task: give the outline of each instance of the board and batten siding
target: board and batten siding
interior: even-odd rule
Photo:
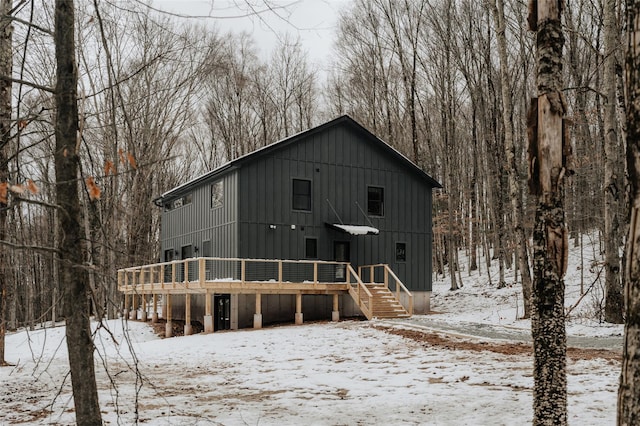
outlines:
[[[238,169],[238,253],[239,257],[262,258],[304,259],[305,253],[305,238],[318,238],[318,259],[334,260],[334,243],[338,241],[349,242],[351,262],[354,266],[377,263],[388,263],[410,290],[431,291],[432,236],[431,223],[432,199],[432,186],[405,163],[392,156],[376,142],[365,137],[351,126],[344,123],[315,133],[282,148],[259,156]],[[292,179],[310,179],[312,190],[311,212],[293,211],[292,206]],[[384,188],[384,217],[376,217],[367,215],[367,192],[370,185]],[[374,226],[381,231],[379,235],[353,236],[327,227],[325,223]],[[406,262],[396,262],[395,246],[398,242],[407,244]]]
[[[238,178],[237,171],[233,170],[221,176],[204,183],[188,192],[179,195],[183,196],[190,193],[192,197],[192,203],[168,211],[164,209],[162,214],[161,235],[162,257],[167,249],[172,249],[178,252],[176,258],[180,258],[181,248],[187,246],[198,247],[198,252],[193,256],[226,257],[237,257],[238,253],[237,237],[238,233],[237,223],[238,213],[238,193],[237,186]],[[222,206],[213,208],[211,204],[211,185],[221,179],[223,183],[223,199]],[[204,245],[209,240],[210,253],[203,253]]]

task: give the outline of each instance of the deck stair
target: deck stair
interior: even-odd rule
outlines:
[[[409,313],[396,298],[392,292],[383,284],[365,284],[371,293],[373,302],[372,307],[372,315],[376,318],[407,318],[411,316]]]
[[[360,266],[357,272],[349,265],[348,272],[349,293],[362,312],[369,320],[373,318],[409,318],[413,313],[413,296],[387,264]]]

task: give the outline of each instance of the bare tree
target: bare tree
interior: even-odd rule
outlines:
[[[561,19],[561,10],[563,2],[555,0],[531,0],[529,22],[531,30],[537,31],[537,75],[538,97],[536,103],[532,102],[532,120],[530,130],[530,188],[532,195],[538,196],[533,236],[533,262],[534,278],[531,322],[534,352],[534,382],[533,425],[567,425],[566,339],[564,305],[564,285],[563,276],[566,270],[568,247],[563,198],[563,179],[567,172],[563,128],[563,119],[565,104],[562,93],[562,52],[564,41]]]
[[[626,120],[627,124],[627,144],[626,153],[630,187],[630,225],[626,251],[626,268],[624,277],[625,311],[626,316],[621,377],[618,395],[617,420],[618,426],[630,426],[640,424],[640,43],[640,0],[628,0],[626,6],[627,44],[626,62],[627,106]]]
[[[503,124],[505,132],[504,141],[509,182],[509,197],[511,201],[513,220],[515,231],[516,255],[521,276],[524,305],[524,317],[528,318],[530,314],[531,280],[527,249],[527,237],[524,230],[522,191],[518,168],[516,145],[514,140],[513,107],[511,85],[508,71],[506,25],[503,0],[497,0],[490,5],[497,29],[498,52],[500,60],[501,93],[503,106],[502,111]]]
[[[624,198],[623,168],[619,159],[621,148],[616,115],[617,98],[616,93],[616,51],[619,45],[619,34],[616,16],[616,12],[618,0],[605,0],[604,5],[604,24],[605,28],[604,41],[605,55],[604,88],[606,93],[604,109],[605,159],[604,193],[605,199],[604,207],[605,273],[606,290],[605,307],[605,321],[613,323],[623,323],[623,308],[622,285],[620,270],[621,225],[619,217],[620,207]]]
[[[7,185],[9,176],[9,161],[7,153],[11,139],[11,82],[3,79],[0,83],[0,184]],[[13,62],[12,53],[12,37],[13,31],[11,23],[10,14],[12,7],[12,0],[1,0],[0,5],[0,75],[11,75]],[[2,247],[0,251],[0,366],[6,365],[5,354],[5,344],[7,305],[7,277],[6,268],[8,257],[5,252],[6,248]],[[0,201],[0,240],[6,240],[7,200],[5,192],[5,199]]]
[[[77,423],[83,425],[98,425],[102,423],[97,391],[94,362],[94,348],[90,326],[88,274],[84,266],[85,250],[81,213],[78,176],[80,160],[78,154],[80,137],[77,98],[78,77],[75,56],[75,13],[73,0],[55,0],[55,41],[57,67],[55,96],[57,109],[55,125],[56,146],[55,153],[56,185],[56,201],[59,208],[57,231],[59,244],[58,248],[60,282],[64,284],[67,307],[66,318],[66,336]]]

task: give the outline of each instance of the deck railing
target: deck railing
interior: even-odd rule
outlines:
[[[413,295],[404,285],[387,264],[377,264],[373,265],[358,266],[358,275],[364,283],[373,283],[382,284],[394,293],[395,297],[407,311],[411,315],[413,315]]]
[[[206,283],[218,282],[225,283],[303,283],[312,286],[323,283],[346,283],[349,278],[348,269],[350,265],[346,262],[290,260],[252,259],[200,257],[126,268],[118,270],[118,287],[120,291],[137,292],[146,292],[171,288],[185,290],[199,288],[205,288]]]

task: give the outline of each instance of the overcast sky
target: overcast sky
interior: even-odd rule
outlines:
[[[310,59],[320,67],[328,60],[331,54],[339,11],[347,7],[352,0],[157,0],[153,0],[153,7],[186,16],[200,16],[202,20],[213,22],[224,32],[245,30],[253,34],[263,57],[267,57],[277,44],[278,36],[287,33],[300,36],[304,49],[308,52]],[[259,12],[256,16],[255,11]]]

